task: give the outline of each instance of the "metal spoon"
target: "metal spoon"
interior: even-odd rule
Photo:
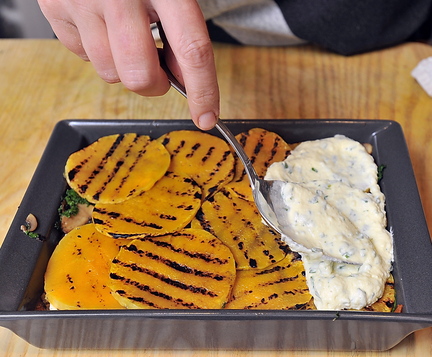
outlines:
[[[291,249],[300,252],[305,252],[312,253],[317,249],[306,247],[284,234],[279,224],[276,212],[282,209],[283,205],[281,194],[281,188],[284,182],[276,180],[266,180],[260,179],[249,158],[241,145],[230,130],[220,118],[215,126],[233,148],[244,166],[245,171],[249,178],[254,200],[257,208],[265,222],[273,229],[282,235],[287,239]],[[166,72],[170,85],[187,99],[186,89],[177,79],[167,66],[162,54],[159,55],[161,68]],[[347,262],[339,258],[323,255],[323,258],[340,263],[357,264],[352,262]]]

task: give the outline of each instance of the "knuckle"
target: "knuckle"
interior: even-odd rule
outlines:
[[[126,88],[133,92],[146,94],[151,95],[155,91],[157,80],[156,76],[151,73],[146,72],[142,70],[128,70],[123,73],[121,77],[121,81]],[[158,94],[157,92],[153,94]]]
[[[197,106],[208,106],[206,105],[211,104],[214,102],[218,95],[218,91],[215,89],[204,88],[206,89],[204,89],[194,93],[194,96],[191,98],[193,103]]]
[[[208,64],[213,58],[212,46],[211,41],[207,38],[199,38],[192,41],[181,41],[179,48],[178,59],[185,66],[193,68],[200,67],[204,64]]]

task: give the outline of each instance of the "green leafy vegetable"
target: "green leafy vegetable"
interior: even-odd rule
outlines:
[[[24,233],[26,234],[31,238],[35,239],[39,239],[40,237],[40,235],[38,233],[32,232],[31,232],[28,231]]]
[[[83,204],[90,205],[90,204],[86,199],[79,196],[77,192],[72,189],[67,189],[65,197],[61,205],[58,210],[60,216],[71,217],[77,215],[79,210],[78,206],[79,204]]]
[[[383,172],[386,167],[386,165],[379,165],[378,170],[378,174],[377,172],[378,178],[377,176],[379,182],[383,177]]]

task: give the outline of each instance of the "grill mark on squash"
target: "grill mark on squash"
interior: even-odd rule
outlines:
[[[242,253],[250,268],[254,269],[258,267],[257,260],[249,257],[250,252],[245,246],[241,236],[234,234],[234,232],[231,232],[231,241],[237,245],[238,249]],[[228,217],[222,213],[223,214],[219,213],[226,207],[221,207],[220,205],[214,204],[212,205],[217,213],[218,220],[222,222],[225,226],[229,225]],[[290,251],[288,246],[282,241],[281,241],[279,236],[275,231],[271,231],[275,236],[274,240],[279,247],[279,249],[285,253],[287,253]],[[229,204],[232,204],[233,209],[240,212],[242,209],[236,208],[237,204],[232,199],[231,193],[227,190],[223,190],[219,192],[229,199]],[[263,249],[261,252],[263,256],[267,256],[270,264],[274,263],[277,261],[274,257],[267,249]],[[258,245],[265,247],[267,246],[264,240],[255,232],[255,239]],[[245,219],[240,219],[246,229],[250,229],[253,225],[252,221]],[[256,215],[259,215],[258,210]]]
[[[263,148],[265,149],[270,145],[265,145],[265,139],[270,132],[263,130],[260,134],[250,156],[250,160],[253,165],[255,163]],[[283,140],[279,136],[275,136],[272,146],[270,150],[270,156],[261,164],[265,170],[262,170],[265,172],[270,165],[275,161],[275,157],[278,152],[278,148],[281,144]],[[239,141],[244,148],[251,136],[250,131],[245,133],[241,133],[239,137]],[[245,179],[246,173],[243,168],[241,175],[237,178],[235,182],[239,182]],[[286,158],[290,154],[290,150],[285,150],[283,157]],[[259,176],[263,176],[263,172],[258,172]],[[255,168],[259,171],[262,169],[260,168]]]
[[[230,181],[234,175],[235,171],[234,166],[234,157],[227,143],[221,139],[206,133],[195,131],[184,131],[180,130],[164,134],[162,138],[158,139],[167,149],[170,152],[172,161],[171,167],[175,170],[182,170],[196,180],[199,184],[203,191],[203,198],[210,197],[224,184]],[[186,135],[190,135],[185,140]]]
[[[167,242],[158,240],[150,240],[151,243],[158,247],[166,249],[176,253],[182,254],[190,258],[202,260],[207,263],[210,263],[220,265],[228,264],[228,260],[215,257],[210,256],[212,255],[202,253],[192,252],[181,248],[177,248],[171,244]],[[146,252],[139,250],[134,245],[124,248],[132,252],[136,252],[138,254],[145,254]],[[192,236],[182,233],[173,233],[171,234],[173,237],[178,236]]]
[[[123,159],[116,162],[115,167],[112,173],[108,175],[108,180],[104,182],[103,186],[100,187],[93,196],[94,199],[97,200],[99,199],[101,193],[104,192],[107,187],[108,183],[110,183],[114,178],[124,163]],[[135,135],[134,139],[131,144],[130,143],[124,155],[124,158],[128,157],[129,152],[130,153],[132,146],[136,143],[138,139],[138,135]],[[116,188],[117,193],[122,186],[123,186],[127,179],[128,179],[129,175],[126,175],[126,176],[122,178],[120,185]],[[134,167],[130,167],[128,171],[130,173]],[[134,164],[137,162],[138,158],[142,156],[142,155],[135,159]],[[110,154],[113,155],[115,151],[115,150]],[[124,137],[124,135],[122,139],[123,141]],[[120,143],[116,146],[118,147]]]
[[[203,271],[184,265],[178,263],[174,261],[148,251],[137,250],[135,246],[135,249],[130,250],[126,248],[125,249],[134,254],[138,254],[140,257],[145,256],[151,260],[159,262],[170,268],[183,273],[193,275],[199,277],[206,278],[210,278],[217,281],[222,281],[227,278],[221,275]],[[121,261],[117,259],[113,259],[113,264],[117,264],[129,269],[150,275],[154,277],[158,273],[137,265],[136,263],[130,263]]]
[[[218,296],[217,294],[203,287],[199,287],[192,285],[183,283],[172,279],[155,271],[145,268],[139,267],[135,264],[130,264],[122,262],[117,262],[115,263],[122,266],[125,268],[144,274],[149,275],[158,280],[166,284],[179,289],[201,295],[213,298]],[[168,300],[173,300],[173,296],[164,293],[151,287],[146,284],[142,284],[139,282],[122,276],[115,273],[111,273],[110,276],[113,279],[122,281],[126,285],[132,285],[139,289],[139,290],[148,292],[154,295],[159,297],[164,296]]]
[[[128,244],[122,246],[118,255],[112,260],[110,272],[111,283],[110,287],[115,294],[123,299],[123,306],[166,309],[171,308],[186,308],[191,309],[214,308],[221,308],[228,299],[228,295],[234,281],[235,273],[234,261],[229,249],[222,245],[218,239],[203,231],[196,229],[186,229],[176,233],[172,233],[153,238],[139,238]],[[133,302],[137,304],[132,306],[128,305]]]
[[[81,162],[68,172],[68,177],[70,181],[73,181],[77,173],[79,173],[84,165],[89,161],[87,157],[86,159]]]
[[[103,215],[107,216],[109,219],[113,218],[124,221],[131,224],[141,227],[151,227],[155,229],[162,229],[163,226],[156,224],[152,222],[139,222],[132,218],[123,216],[120,212],[111,212],[107,210],[95,207],[93,212]],[[177,217],[169,215],[159,214],[160,219],[175,220],[178,218]],[[94,223],[99,224],[103,224],[108,225],[109,220],[107,219],[103,220],[99,219],[94,219]],[[133,234],[131,235],[125,235],[128,236],[133,236],[137,234]]]
[[[174,157],[173,156],[177,155],[184,146],[186,142],[184,141],[186,140],[181,140],[183,141],[180,141],[179,145],[173,150],[173,154],[170,156]],[[168,135],[167,137],[164,141],[164,143],[167,139],[168,140],[167,143],[169,143],[170,139]]]
[[[100,195],[107,189],[108,185],[116,176],[116,175],[125,162],[124,159],[126,159],[130,154],[132,147],[137,144],[140,137],[139,135],[136,135],[133,140],[129,145],[123,157],[123,159],[118,161],[115,166],[114,170],[108,175],[108,180],[104,182],[103,186],[98,189],[93,197],[96,200],[98,200]],[[142,157],[147,151],[147,146],[150,142],[150,141],[146,143],[146,146],[139,150],[134,161],[127,169],[127,173],[123,177],[118,185],[115,190],[119,192],[124,185],[126,183],[137,164]],[[127,197],[129,197],[135,193],[136,189],[132,189],[128,194]],[[112,155],[115,153],[113,151]]]
[[[178,305],[192,309],[199,309],[199,307],[194,304],[189,302],[185,302],[181,299],[179,299],[154,289],[148,285],[139,283],[139,282],[121,276],[117,274],[111,273],[110,276],[111,279],[118,280],[122,281],[124,285],[130,285],[140,290],[148,293],[154,296],[174,303]],[[158,306],[154,302],[147,300],[142,297],[134,296],[129,294],[123,290],[116,290],[117,294],[132,301],[143,303],[155,308],[161,309],[163,307]]]
[[[191,148],[191,151],[185,155],[186,158],[190,158],[194,156],[197,151],[201,146],[201,144],[199,143],[194,144]],[[206,161],[202,159],[200,159],[203,161]]]
[[[215,147],[210,147],[207,152],[202,158],[201,161],[204,163],[205,162],[211,157],[212,153],[215,149]]]
[[[89,177],[78,187],[83,194],[88,190],[90,186],[94,185],[95,180],[101,172],[103,168],[106,168],[106,164],[110,158],[114,155],[116,151],[125,139],[126,134],[119,134],[115,140],[100,161]],[[99,200],[101,194],[107,189],[109,184],[116,178],[119,171],[124,165],[127,157],[129,157],[132,149],[137,143],[140,138],[140,135],[134,134],[129,134],[134,136],[133,140],[129,143],[125,152],[119,160],[114,165],[112,171],[107,174],[107,178],[99,187],[95,187],[92,191],[96,192],[92,196],[95,201]],[[134,160],[127,169],[127,171],[120,181],[119,185],[115,189],[118,193],[128,180],[131,174],[134,170],[137,164],[145,154],[147,151],[147,147],[151,141],[149,141],[136,155]],[[68,176],[70,181],[74,179],[76,175],[85,163],[89,162],[92,157],[92,155],[68,172]],[[127,197],[131,196],[136,192],[135,188],[128,193]]]
[[[139,150],[138,155],[137,153],[136,158],[129,168],[129,173],[133,171],[138,163],[145,154],[147,151],[147,147],[151,142],[150,140],[143,149]],[[121,181],[117,190],[118,191],[126,183],[129,176],[130,175],[126,175]],[[133,196],[136,191],[136,189],[132,189],[127,196],[128,197]],[[134,140],[134,144],[136,143],[139,137],[138,135]],[[128,150],[129,154],[130,150]]]
[[[233,154],[229,150],[224,152],[221,158],[216,161],[215,165],[215,169],[209,173],[208,174],[208,179],[202,182],[203,185],[207,185],[208,183],[213,181],[215,176],[219,174],[220,170],[224,165],[228,158]],[[226,177],[225,174],[224,175],[221,179],[216,182],[215,183],[213,187],[208,190],[212,190],[212,193],[216,191],[219,186],[226,181]],[[212,155],[215,148],[211,147],[206,154],[202,159],[202,163],[210,159]],[[234,168],[230,170],[230,175],[233,171],[234,173]]]
[[[123,268],[149,276],[173,287],[196,294],[212,298],[217,298],[218,294],[205,288],[194,285],[188,284],[171,279],[170,277],[148,268],[139,265],[135,263],[130,263],[133,259],[126,261],[121,261],[116,257],[112,263]],[[137,254],[142,257],[159,262],[170,268],[185,274],[190,274],[202,278],[210,278],[220,282],[227,278],[217,273],[203,271],[183,265],[147,250],[138,249],[136,245],[132,244],[121,248],[135,254]],[[111,273],[110,278],[120,280],[125,286],[131,285],[156,297],[164,299],[181,306],[191,308],[200,308],[192,303],[187,303],[180,299],[162,292],[155,288],[123,276],[117,273]],[[200,253],[192,253],[180,248],[175,248],[170,243],[154,240],[146,240],[146,242],[154,244],[159,247],[183,254],[189,257],[203,259],[208,262],[216,262],[223,265],[226,260],[212,259],[209,255]],[[133,301],[138,301],[154,307],[154,303],[150,301],[144,301],[144,298],[132,296],[128,294],[124,291],[116,291],[120,295]],[[152,286],[157,286],[158,284],[152,284]]]
[[[120,170],[121,166],[123,166],[124,162],[123,160],[119,160],[115,165],[115,167],[108,177],[108,180],[105,181],[102,186],[99,187],[99,188],[93,196],[92,196],[94,200],[99,200],[100,194],[104,192],[108,185],[113,179],[116,175],[119,170]],[[118,191],[118,189],[115,190]]]
[[[150,227],[154,229],[163,229],[164,227],[163,223],[159,224],[152,222],[138,221],[131,217],[125,216],[120,212],[111,211],[95,206],[94,209],[94,213],[101,214],[99,215],[108,217],[104,219],[93,219],[95,224],[103,224],[110,227],[109,221],[112,219],[120,220],[139,227]],[[173,214],[160,213],[157,217],[158,217],[162,220],[175,221],[179,218]],[[121,238],[133,237],[140,234],[121,234],[109,233],[113,237],[118,238],[123,237]],[[172,195],[179,196],[183,196],[190,195],[190,191],[170,191]],[[197,183],[192,179],[186,176],[183,180],[184,182],[192,184],[193,187],[199,187]],[[176,207],[180,210],[190,211],[195,208],[191,205],[185,206],[181,205]],[[201,200],[202,196],[201,192],[196,192],[193,197],[198,200]],[[167,170],[165,176],[178,176]],[[146,194],[144,191],[141,195]]]
[[[257,159],[258,155],[260,154],[261,150],[264,146],[264,140],[266,132],[267,131],[265,131],[261,133],[257,142],[253,150],[253,155],[251,155],[251,162],[254,163]],[[243,176],[246,174],[244,170],[243,175]]]
[[[102,158],[100,162],[97,166],[98,170],[94,170],[84,183],[84,184],[80,186],[80,188],[82,192],[86,192],[89,186],[95,178],[100,172],[100,170],[104,168],[105,165],[108,160],[114,153],[117,148],[124,139],[125,135],[123,134],[119,134],[118,136],[111,146]]]
[[[302,289],[285,290],[281,293],[272,293],[266,297],[264,297],[258,302],[250,304],[246,306],[244,306],[244,309],[250,310],[251,309],[257,309],[261,306],[265,306],[265,305],[269,304],[270,301],[275,299],[282,298],[287,295],[292,295],[303,294],[308,293],[308,288]],[[293,306],[287,306],[286,308],[282,308],[282,310],[295,310],[304,309],[307,304],[307,303],[303,304],[297,304]],[[260,286],[266,286],[270,284],[268,284],[263,284]],[[254,291],[250,291],[251,294]]]

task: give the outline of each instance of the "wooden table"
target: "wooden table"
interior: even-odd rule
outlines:
[[[349,57],[343,57],[309,46],[286,48],[262,48],[215,45],[215,53],[220,83],[222,117],[229,119],[301,118],[372,119],[390,119],[398,121],[403,127],[413,164],[429,227],[432,227],[432,100],[409,74],[420,60],[432,55],[432,46],[411,43],[372,53]],[[91,64],[83,62],[55,40],[0,40],[0,245],[5,235],[55,124],[62,119],[189,119],[187,103],[175,90],[160,98],[144,98],[127,91],[121,84],[108,85],[96,76]],[[0,328],[0,356],[132,356],[136,355],[155,356],[343,356],[347,353],[298,351],[292,352],[204,351],[60,351],[42,350],[28,344],[5,328]],[[360,356],[432,356],[432,327],[415,333],[387,353],[354,353]]]

